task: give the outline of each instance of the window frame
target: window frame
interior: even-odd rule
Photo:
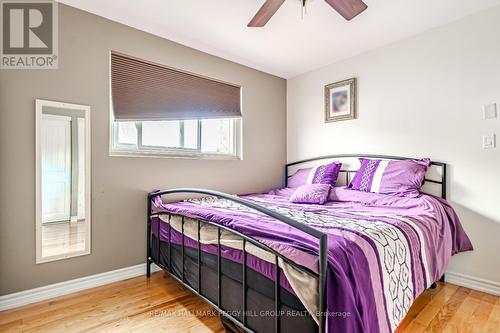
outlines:
[[[220,153],[201,152],[202,128],[203,128],[201,119],[198,120],[197,148],[150,146],[146,146],[142,145],[142,121],[135,122],[137,130],[137,144],[122,144],[118,143],[118,122],[115,121],[112,113],[110,115],[110,148],[109,152],[110,156],[137,157],[181,158],[202,159],[242,160],[242,118],[231,118],[233,129],[233,139],[234,152],[228,154]],[[181,144],[183,139],[183,130],[184,124],[182,119],[179,129],[180,132]]]

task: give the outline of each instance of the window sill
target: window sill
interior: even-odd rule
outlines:
[[[212,160],[243,160],[240,156],[235,155],[213,154],[201,153],[203,154],[183,153],[180,152],[176,153],[166,153],[143,151],[136,151],[118,150],[114,149],[109,152],[109,156],[114,157],[137,157],[156,158],[179,159],[189,159]]]

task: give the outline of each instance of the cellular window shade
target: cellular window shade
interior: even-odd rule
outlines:
[[[114,117],[116,121],[178,120],[189,119],[228,118],[241,117],[240,92],[240,87],[230,84],[206,78],[117,53],[111,53],[111,78],[112,98]]]

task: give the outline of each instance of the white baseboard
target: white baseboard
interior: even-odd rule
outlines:
[[[123,268],[115,270],[57,283],[41,287],[14,293],[0,296],[0,311],[10,309],[29,304],[72,293],[86,289],[92,288],[118,281],[124,280],[146,274],[146,264],[139,264],[137,265]],[[152,263],[151,271],[154,272],[161,269]]]
[[[500,282],[493,281],[475,277],[459,273],[451,272],[445,272],[445,281],[454,284],[472,289],[491,294],[495,295],[500,296]]]

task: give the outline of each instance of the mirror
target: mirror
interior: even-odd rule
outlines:
[[[90,250],[90,155],[90,106],[42,100],[36,99],[36,263],[40,263],[89,254]]]

